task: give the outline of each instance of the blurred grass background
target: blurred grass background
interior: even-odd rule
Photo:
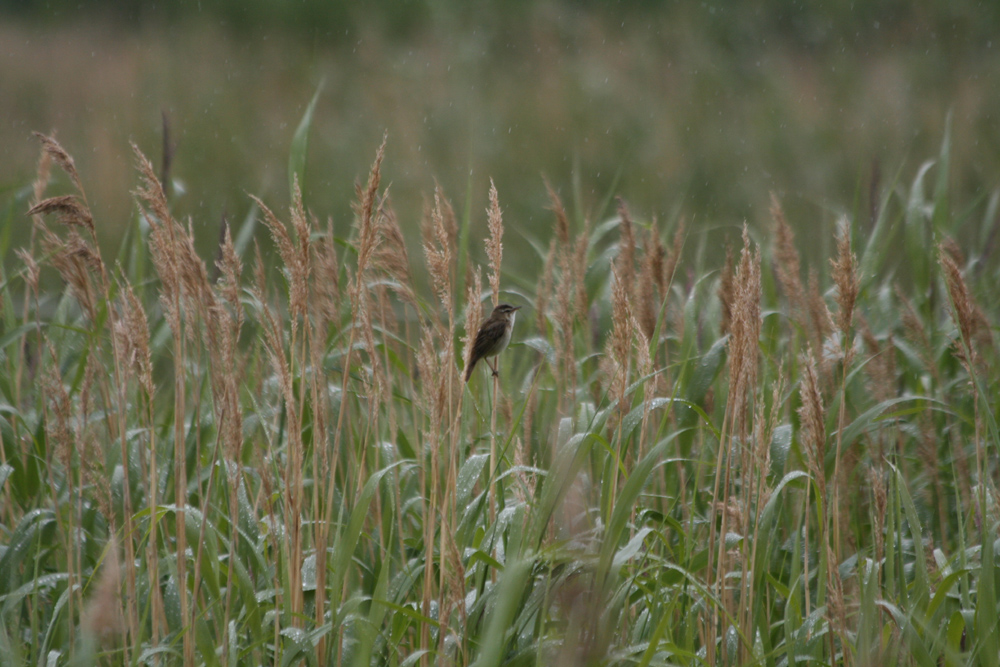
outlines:
[[[769,0],[748,3],[570,2],[561,0],[472,3],[450,0],[348,2],[203,0],[199,2],[1,1],[0,9],[0,189],[9,194],[31,182],[38,153],[31,131],[56,132],[85,175],[104,243],[114,249],[135,208],[125,183],[135,183],[129,139],[153,156],[160,154],[162,113],[168,117],[175,145],[175,213],[192,219],[206,254],[214,247],[223,213],[238,226],[249,208],[248,191],[276,204],[288,201],[287,163],[292,133],[322,81],[311,132],[303,197],[314,212],[343,229],[350,223],[351,183],[362,176],[384,130],[390,139],[385,177],[411,243],[425,196],[438,179],[459,206],[470,205],[485,235],[483,204],[490,176],[496,181],[512,229],[548,237],[543,174],[562,192],[577,220],[598,217],[609,194],[622,194],[642,216],[667,219],[684,214],[693,233],[767,221],[768,192],[778,190],[792,223],[827,234],[838,211],[866,206],[873,179],[888,185],[897,172],[909,184],[925,156],[937,154],[951,112],[951,187],[956,201],[981,202],[1000,173],[1000,4],[970,0],[927,2],[809,3]],[[507,238],[515,267],[528,245],[516,234]]]

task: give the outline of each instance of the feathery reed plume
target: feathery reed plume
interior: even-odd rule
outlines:
[[[955,264],[960,267],[966,265],[966,258],[957,242],[952,237],[946,237],[940,241],[939,249],[951,257]]]
[[[838,254],[836,260],[831,260],[833,279],[837,289],[836,299],[838,306],[837,322],[841,337],[841,350],[843,354],[841,390],[841,399],[839,403],[833,482],[834,486],[834,495],[831,507],[834,518],[834,533],[835,555],[839,556],[841,543],[840,537],[842,521],[838,521],[838,516],[846,521],[846,513],[841,513],[840,502],[840,493],[856,461],[854,455],[848,455],[846,470],[842,473],[840,467],[843,446],[842,437],[846,423],[847,385],[848,370],[852,363],[855,352],[855,348],[852,327],[855,307],[860,285],[856,259],[851,249],[851,230],[849,222],[844,217],[840,222],[840,233],[837,240]],[[835,585],[831,585],[831,608],[836,612],[836,594],[840,585],[838,576]]]
[[[555,214],[555,237],[559,269],[559,282],[556,291],[556,322],[560,332],[554,339],[560,386],[559,395],[559,411],[563,409],[562,400],[576,385],[576,372],[574,342],[573,334],[574,330],[574,288],[575,272],[574,249],[570,241],[570,223],[562,201],[546,179],[545,183],[551,204],[550,208]]]
[[[732,316],[728,346],[729,387],[716,464],[717,474],[713,489],[713,504],[720,509],[729,505],[731,480],[734,464],[731,456],[726,456],[726,452],[732,452],[736,441],[747,443],[750,435],[748,425],[752,407],[750,398],[757,389],[758,365],[758,351],[761,323],[761,253],[759,245],[753,255],[747,225],[743,229],[743,247],[734,283],[730,311]],[[727,609],[732,605],[729,594],[724,585],[724,573],[728,556],[724,537],[728,531],[729,513],[722,510],[720,525],[717,530],[714,517],[710,527],[709,571],[713,573],[713,581]],[[718,623],[718,610],[713,610],[710,629],[712,642]],[[741,512],[736,512],[737,523],[742,520]],[[709,654],[709,660],[714,659],[714,652]],[[717,535],[722,537],[716,546]]]
[[[93,234],[95,230],[93,219],[88,207],[75,195],[63,195],[47,198],[37,203],[28,210],[27,214],[32,216],[53,213],[57,213],[59,222],[68,226],[80,226],[85,228]]]
[[[654,366],[653,360],[650,354],[650,339],[645,335],[639,322],[633,317],[631,326],[635,340],[637,370],[639,377],[643,379],[643,411],[639,437],[639,444],[635,456],[636,460],[641,460],[646,452],[647,429],[649,418],[651,402],[656,392],[656,386],[655,379],[651,377]]]
[[[625,395],[628,384],[628,376],[630,353],[633,338],[632,325],[634,319],[628,296],[628,287],[614,266],[612,272],[612,330],[608,343],[608,357],[612,363],[609,379],[609,395],[616,404],[619,420],[627,412],[628,407],[625,403]]]
[[[626,203],[623,198],[618,198],[618,207],[620,222],[620,232],[621,236],[618,256],[616,260],[616,268],[623,281],[630,304],[634,304],[635,266],[636,244],[632,220]]]
[[[938,253],[938,259],[943,271],[952,306],[955,321],[958,325],[964,347],[958,348],[961,353],[963,362],[967,365],[969,372],[973,372],[979,355],[974,344],[977,320],[975,304],[957,263],[953,255],[949,252],[944,244],[939,244]]]
[[[155,391],[149,331],[146,313],[131,284],[123,278],[123,284],[119,291],[121,295],[121,315],[113,323],[113,330],[117,340],[116,348],[124,363],[125,375],[134,374],[145,395],[146,411],[145,416],[149,441],[147,470],[149,507],[157,507],[159,503],[158,485],[159,481],[155,431],[152,427],[154,419],[154,397]],[[165,614],[159,583],[159,556],[157,552],[158,521],[150,521],[146,558],[150,585],[149,590],[154,644],[158,642],[165,623]]]
[[[470,368],[473,345],[482,320],[482,303],[481,298],[482,292],[481,267],[477,266],[467,287],[466,304],[465,331],[462,341],[465,348],[463,354],[464,368]]]
[[[805,301],[805,292],[801,281],[800,266],[800,257],[794,242],[794,234],[787,222],[780,201],[775,193],[771,192],[771,214],[774,220],[774,248],[773,253],[776,261],[775,265],[779,280],[790,304],[791,317],[801,322],[807,309]]]
[[[499,288],[501,272],[503,224],[501,210],[499,204],[497,190],[491,178],[489,196],[490,206],[488,210],[488,224],[490,236],[485,240],[490,269],[489,280],[492,292],[493,306],[497,306],[499,302]]]
[[[121,635],[125,629],[125,621],[122,613],[121,572],[116,545],[108,545],[108,552],[93,594],[87,603],[81,616],[81,624],[84,631],[99,641],[110,639]]]
[[[744,441],[747,433],[748,401],[757,384],[758,362],[758,347],[761,325],[761,261],[760,248],[751,256],[749,235],[745,224],[742,237],[744,245],[736,275],[729,348],[730,387],[727,402],[727,410],[733,417],[734,432]]]
[[[270,232],[282,262],[288,271],[288,290],[290,322],[293,334],[297,332],[299,319],[305,316],[307,305],[309,270],[310,264],[308,260],[309,242],[308,236],[304,239],[298,238],[299,244],[295,244],[284,223],[257,197],[249,195],[262,212],[264,222]],[[301,195],[296,178],[293,185],[293,194],[292,219],[298,237],[300,224],[308,225],[298,220],[306,218],[302,212]]]
[[[74,160],[69,154],[58,142],[54,137],[48,136],[38,132],[33,132],[34,136],[39,140],[45,153],[50,156],[71,179],[77,189],[85,199],[83,186],[76,169]]]
[[[71,292],[92,324],[96,324],[98,320],[98,294],[91,278],[91,272],[99,273],[103,267],[101,259],[85,239],[72,229],[64,241],[47,228],[41,226],[42,237],[41,242],[43,251],[50,256],[50,263],[69,287]]]
[[[851,239],[850,226],[846,219],[841,219],[841,231],[837,241],[838,255],[836,259],[831,261],[833,279],[837,287],[837,302],[839,309],[837,316],[837,324],[847,346],[847,338],[852,325],[854,311],[860,285],[860,277],[857,272],[857,261],[851,249]],[[845,365],[849,365],[850,361],[845,359]]]
[[[381,241],[373,258],[373,267],[387,275],[393,281],[392,288],[404,302],[411,305],[414,309],[418,307],[410,276],[410,267],[408,253],[405,240],[395,212],[386,196],[382,214],[378,219]]]
[[[364,188],[359,183],[356,187],[357,200],[353,205],[357,221],[358,235],[358,257],[354,283],[351,290],[352,321],[359,327],[364,340],[371,367],[370,369],[374,392],[373,401],[370,401],[370,417],[373,417],[384,388],[381,366],[376,350],[373,332],[367,285],[369,265],[382,241],[380,219],[385,196],[379,199],[378,192],[381,181],[381,168],[387,143],[387,133],[383,133],[383,139],[369,173],[367,184]],[[346,392],[346,377],[349,366],[345,366],[345,384],[343,388]],[[351,336],[351,345],[353,345],[355,331],[352,327]],[[338,422],[338,439],[340,425]],[[350,362],[350,354],[346,360]]]
[[[958,325],[960,337],[954,344],[956,356],[964,366],[969,376],[973,378],[974,384],[979,385],[975,377],[980,360],[975,338],[978,323],[977,314],[978,308],[973,299],[967,284],[955,259],[943,244],[938,245],[938,259],[943,272],[950,299],[954,319]],[[982,480],[984,475],[984,452],[980,436],[979,391],[974,391],[975,430],[975,445],[977,465],[977,478]],[[985,500],[985,490],[977,500],[981,506]],[[979,489],[985,489],[985,484],[980,482]],[[959,454],[958,458],[961,465],[963,456]]]
[[[802,435],[800,439],[807,468],[817,487],[818,502],[825,508],[826,502],[826,480],[824,467],[826,444],[825,421],[825,411],[822,401],[816,362],[811,346],[807,346],[807,352],[801,361],[804,377],[800,384],[800,395],[801,405],[798,411],[800,416]],[[808,545],[810,486],[807,484],[805,507],[803,514],[804,540]],[[810,577],[809,558],[809,549],[803,549],[804,577]],[[810,610],[809,589],[807,586],[804,590],[805,596],[805,611],[807,615]],[[821,535],[825,535],[825,517],[819,521]]]
[[[123,286],[121,304],[121,314],[114,324],[114,334],[118,340],[118,348],[124,362],[124,370],[133,372],[146,393],[151,398],[154,392],[152,373],[152,359],[149,341],[149,332],[146,314],[131,284],[126,281]]]
[[[227,220],[224,226],[222,242],[220,246],[220,258],[217,263],[220,279],[218,284],[220,293],[236,315],[236,327],[238,331],[242,326],[244,319],[244,312],[240,296],[241,292],[241,277],[243,266],[232,240],[230,227]]]
[[[801,406],[798,411],[801,420],[802,436],[801,441],[804,445],[806,464],[817,485],[820,497],[825,497],[826,481],[824,465],[826,449],[825,410],[822,399],[815,356],[810,345],[802,362],[804,377],[800,385]]]
[[[319,299],[319,311],[327,322],[338,322],[340,307],[340,269],[335,247],[332,218],[327,223],[327,232],[314,243],[315,261],[314,261],[316,280],[314,286]]]
[[[439,186],[435,191],[433,208],[429,210],[430,215],[425,217],[423,227],[423,245],[426,262],[435,292],[449,314],[453,312],[452,293],[452,272],[454,260],[448,219],[454,215],[449,213],[451,206],[447,201],[442,190]]]
[[[133,142],[132,147],[140,177],[140,184],[134,194],[149,209],[143,213],[150,225],[149,244],[151,258],[160,280],[160,300],[165,318],[173,336],[174,374],[173,438],[174,442],[174,482],[176,567],[178,581],[186,582],[188,565],[186,520],[187,492],[186,442],[186,416],[185,399],[186,393],[185,346],[181,306],[184,297],[182,285],[182,265],[179,235],[183,233],[170,214],[162,184],[157,177],[150,161]],[[192,612],[188,600],[188,586],[182,585],[177,588],[181,623],[185,628],[190,625]],[[183,644],[184,660],[189,663],[194,661],[194,645],[191,633],[184,633]]]

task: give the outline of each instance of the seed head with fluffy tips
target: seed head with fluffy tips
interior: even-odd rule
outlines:
[[[490,317],[480,326],[473,345],[465,374],[465,381],[468,382],[474,368],[480,359],[486,359],[492,370],[494,376],[498,375],[496,364],[490,364],[489,359],[495,357],[505,350],[509,343],[516,313],[521,307],[500,302],[493,311]]]

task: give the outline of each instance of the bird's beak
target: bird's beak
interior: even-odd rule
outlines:
[[[516,311],[522,308],[522,306],[517,306],[512,308],[513,311]]]

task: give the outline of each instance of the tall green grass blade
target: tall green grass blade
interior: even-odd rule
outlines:
[[[323,88],[323,82],[321,81],[306,109],[293,135],[289,152],[288,175],[289,192],[291,196],[294,191],[294,185],[297,179],[300,188],[305,189],[305,171],[308,136],[312,121],[315,108]]]

